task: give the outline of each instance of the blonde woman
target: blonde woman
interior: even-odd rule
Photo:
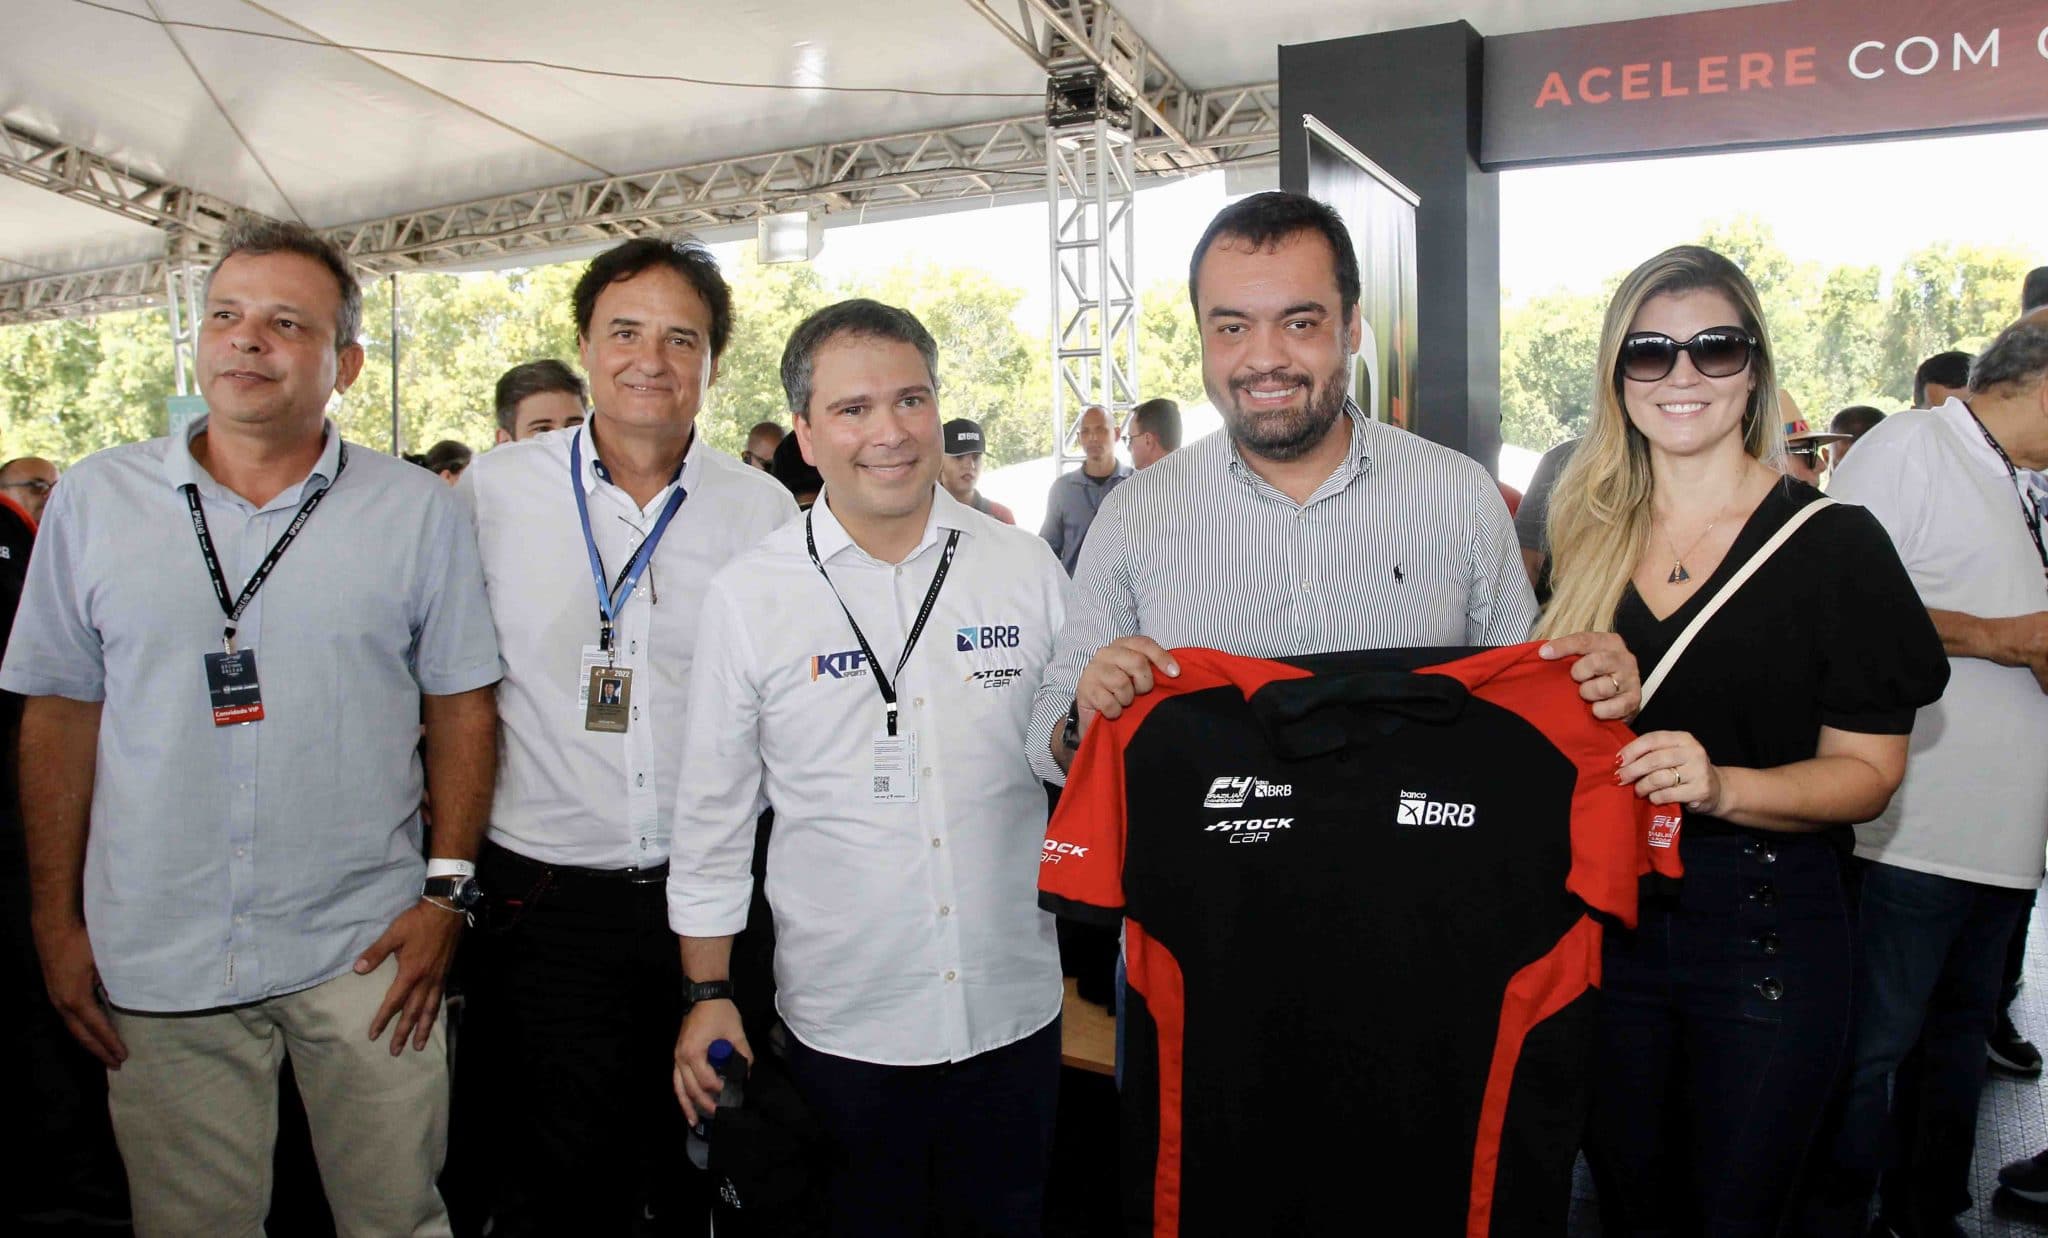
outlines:
[[[1850,1012],[1851,930],[1842,872],[1850,825],[1877,815],[1902,779],[1914,710],[1939,697],[1948,673],[1941,645],[1885,532],[1863,509],[1839,505],[1812,513],[1698,631],[1634,722],[1639,735],[1617,758],[1617,779],[1655,803],[1685,805],[1682,882],[1646,896],[1637,930],[1608,935],[1598,1076],[1587,1142],[1607,1234],[1774,1235],[1836,1072]],[[1775,468],[1782,446],[1773,358],[1757,295],[1739,268],[1712,250],[1682,246],[1654,257],[1624,279],[1605,317],[1588,435],[1556,485],[1549,521],[1555,591],[1538,632],[1618,631],[1648,675],[1731,577],[1821,493]]]

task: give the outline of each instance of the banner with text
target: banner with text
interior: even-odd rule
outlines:
[[[2048,4],[2041,0],[1785,0],[1774,3],[1486,38],[1481,162],[1489,167],[1734,146],[1864,138],[1957,129],[2048,124]]]

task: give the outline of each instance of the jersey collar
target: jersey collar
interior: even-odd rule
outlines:
[[[951,497],[942,487],[934,483],[934,498],[925,528],[917,545],[905,559],[906,563],[922,554],[939,541],[942,532],[961,531],[964,535],[972,532],[972,510]],[[832,512],[828,501],[829,487],[822,491],[810,510],[812,530],[820,560],[827,563],[843,551],[851,550],[856,554],[867,557],[858,547]]]
[[[163,477],[175,489],[191,483],[203,493],[225,494],[224,488],[200,467],[191,450],[192,441],[205,431],[211,415],[198,418],[187,427],[182,438],[169,444],[163,459]],[[337,427],[330,417],[323,420],[323,450],[306,479],[278,495],[266,508],[296,505],[313,481],[329,482],[337,476],[342,440]]]

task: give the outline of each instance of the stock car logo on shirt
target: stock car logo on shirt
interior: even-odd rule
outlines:
[[[1250,776],[1226,776],[1217,777],[1210,785],[1204,799],[1204,808],[1239,808],[1252,798],[1281,798],[1292,796],[1292,784],[1275,784]]]
[[[1432,799],[1425,792],[1401,791],[1397,807],[1396,824],[1401,826],[1470,828],[1474,823],[1476,811],[1475,805]]]
[[[998,625],[965,626],[956,629],[956,652],[963,653],[1002,648],[1019,648],[1021,641],[1021,625]]]
[[[840,679],[867,676],[866,657],[860,649],[811,656],[809,660],[810,680],[815,681],[822,677]]]
[[[1205,833],[1223,834],[1229,844],[1254,844],[1272,841],[1275,831],[1292,829],[1294,818],[1290,817],[1256,818],[1218,821],[1205,827]]]
[[[1057,864],[1069,856],[1078,859],[1085,858],[1090,846],[1057,841],[1048,837],[1043,842],[1041,857],[1041,864]]]
[[[992,668],[970,672],[965,678],[966,682],[976,684],[984,690],[998,690],[1006,688],[1020,679],[1024,674],[1023,668]]]

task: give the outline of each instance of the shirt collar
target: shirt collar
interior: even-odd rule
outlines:
[[[1372,460],[1369,439],[1382,428],[1366,415],[1353,399],[1347,396],[1342,411],[1350,420],[1351,428],[1346,456],[1333,472],[1332,478],[1341,478],[1346,482],[1371,470]],[[1234,476],[1250,482],[1262,481],[1245,461],[1236,443],[1226,432],[1224,436],[1228,454],[1228,470]]]
[[[594,414],[574,430],[575,442],[580,443],[582,466],[580,480],[586,494],[593,492],[599,483],[612,484],[609,472],[598,457],[596,440],[591,436],[591,427],[596,418]],[[690,443],[670,483],[671,486],[682,483],[686,492],[695,488],[702,471],[701,452],[703,437],[693,431]]]
[[[204,488],[219,488],[219,483],[202,468],[192,453],[191,445],[198,436],[205,432],[211,415],[198,418],[187,427],[181,440],[171,444],[165,453],[163,470],[165,478],[175,489],[189,484]],[[306,485],[316,478],[329,483],[337,476],[342,439],[332,418],[323,418],[323,446],[321,454],[307,477],[297,487],[289,488],[272,501],[296,501],[304,492]]]
[[[904,561],[912,560],[938,542],[940,530],[971,532],[971,510],[957,501],[940,486],[934,483],[934,497],[925,528],[917,545]],[[809,509],[812,532],[820,562],[827,562],[849,548],[865,556],[832,512],[827,501],[829,486]]]

